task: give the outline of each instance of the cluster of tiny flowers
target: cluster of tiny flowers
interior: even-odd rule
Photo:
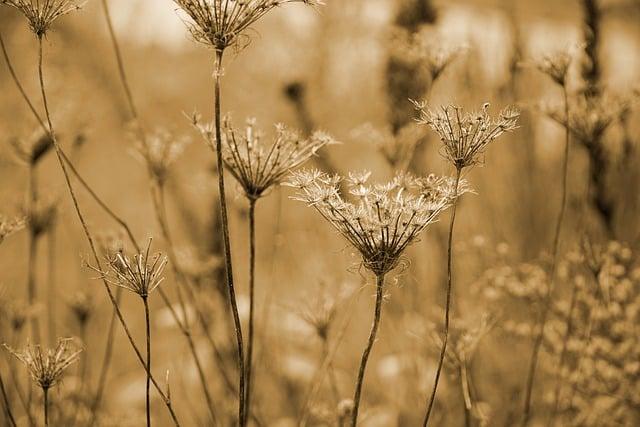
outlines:
[[[431,175],[425,178],[419,178],[406,175],[399,175],[388,183],[376,185],[367,185],[370,173],[350,173],[347,183],[354,201],[345,200],[340,193],[340,176],[334,176],[315,170],[304,170],[293,173],[288,185],[298,189],[295,199],[304,202],[313,207],[349,241],[361,254],[365,267],[377,275],[385,274],[397,266],[401,255],[408,245],[412,243],[425,228],[436,220],[439,214],[451,205],[455,197],[467,191],[466,182],[461,182],[457,190],[453,179]]]
[[[640,320],[640,267],[637,257],[629,247],[617,242],[612,242],[604,247],[598,248],[590,254],[585,253],[576,258],[567,272],[567,281],[575,284],[574,301],[561,300],[556,302],[554,311],[556,315],[545,332],[545,349],[557,357],[566,345],[565,363],[559,375],[566,388],[560,400],[563,421],[568,425],[635,425],[640,421],[640,417],[634,409],[640,406],[639,390],[640,378],[640,338],[637,327]],[[585,262],[590,273],[591,277],[585,277]],[[598,423],[607,418],[607,423]]]
[[[8,218],[3,215],[0,215],[0,243],[2,243],[6,237],[24,228],[25,224],[24,218]]]
[[[159,253],[150,257],[150,252],[151,240],[145,251],[134,255],[132,259],[122,252],[115,253],[114,257],[109,259],[110,272],[113,273],[114,278],[107,273],[101,273],[106,280],[115,285],[130,291],[144,298],[148,297],[164,280],[163,273],[166,265],[168,261],[167,257]]]
[[[546,55],[542,58],[534,62],[537,69],[551,78],[558,84],[562,86],[566,85],[566,80],[569,69],[574,57],[572,52],[569,50],[562,50],[549,55]]]
[[[183,152],[185,147],[190,141],[188,138],[181,138],[177,137],[170,132],[164,129],[157,129],[153,133],[145,135],[144,140],[136,142],[136,148],[137,152],[142,158],[154,180],[161,185],[165,183],[169,175],[171,167]]]
[[[25,349],[18,351],[11,348],[5,344],[6,349],[26,366],[33,380],[43,389],[48,389],[56,385],[60,380],[66,368],[78,360],[80,354],[83,350],[74,347],[72,339],[60,339],[55,348],[50,348],[44,349],[39,345],[27,345]]]
[[[444,146],[446,158],[459,170],[480,163],[482,155],[489,144],[504,133],[516,129],[520,112],[513,107],[508,107],[501,111],[497,118],[492,118],[488,113],[489,104],[485,103],[480,112],[464,113],[460,107],[454,106],[444,106],[437,110],[430,110],[424,103],[414,102],[420,113],[419,123],[430,126],[440,137]]]
[[[466,50],[466,46],[454,46],[448,45],[437,37],[433,37],[429,30],[423,30],[411,35],[410,39],[403,44],[399,44],[404,48],[397,53],[402,53],[404,58],[409,60],[426,71],[432,82],[437,80],[448,66],[462,53]]]
[[[246,126],[243,131],[234,129],[228,116],[224,121],[223,158],[229,170],[241,185],[247,197],[253,200],[260,198],[269,188],[280,183],[286,174],[303,163],[316,154],[318,150],[324,146],[335,142],[330,136],[323,132],[318,131],[308,138],[303,138],[297,131],[291,130],[280,124],[276,125],[276,134],[270,145],[263,143],[263,134],[256,128],[254,119],[247,120]]]
[[[71,313],[80,326],[86,325],[94,311],[95,305],[94,300],[91,293],[84,291],[78,291],[72,295],[68,302],[68,305]]]
[[[188,25],[190,32],[196,41],[209,45],[221,52],[228,47],[233,45],[237,46],[247,29],[273,9],[287,3],[302,3],[310,5],[318,5],[323,4],[322,0],[173,0],[188,15],[191,21]]]
[[[55,20],[62,16],[74,11],[79,10],[82,6],[78,0],[0,0],[0,3],[16,8],[25,16],[29,23],[30,28],[36,36],[40,38],[46,35],[47,32]]]

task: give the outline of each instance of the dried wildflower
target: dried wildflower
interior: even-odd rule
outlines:
[[[34,166],[40,161],[49,150],[53,148],[53,141],[50,136],[51,135],[41,133],[34,137],[28,140],[20,139],[15,139],[11,141],[16,154],[20,160],[29,165]]]
[[[80,9],[83,5],[77,0],[0,0],[0,3],[14,7],[22,13],[28,21],[30,29],[39,38],[45,36],[51,26],[56,19],[69,13]]]
[[[542,59],[535,61],[536,68],[553,79],[558,84],[565,87],[568,72],[571,64],[574,58],[574,53],[570,50],[562,50],[549,55],[545,55]]]
[[[185,147],[190,141],[187,137],[178,138],[170,132],[164,129],[157,129],[155,132],[145,135],[145,140],[136,142],[136,148],[137,152],[142,158],[148,169],[151,176],[159,185],[163,185],[166,181],[170,172],[170,168],[183,152]]]
[[[132,260],[124,252],[116,253],[114,258],[109,259],[110,272],[116,277],[112,277],[107,273],[102,273],[107,280],[111,283],[137,294],[143,298],[147,298],[162,282],[164,278],[162,275],[165,267],[168,261],[166,256],[159,253],[150,258],[150,253],[151,239],[145,251],[134,255]]]
[[[428,125],[439,135],[444,146],[446,156],[458,170],[480,163],[482,155],[489,144],[504,133],[516,129],[520,112],[513,107],[508,107],[501,111],[497,119],[491,118],[488,113],[489,103],[484,104],[481,112],[464,113],[460,107],[451,105],[442,107],[436,111],[429,110],[424,103],[413,102],[420,113],[419,123]]]
[[[379,185],[367,185],[370,173],[350,174],[347,181],[351,195],[358,199],[354,203],[346,200],[340,195],[339,185],[341,178],[337,176],[331,176],[316,170],[305,170],[294,172],[288,185],[298,189],[295,199],[302,201],[313,207],[343,235],[361,253],[365,267],[378,276],[382,276],[397,266],[402,253],[418,236],[427,226],[436,221],[439,214],[451,205],[455,192],[453,181],[449,178],[439,178],[432,175],[426,178],[416,178],[409,175],[398,175],[393,181]],[[466,183],[462,182],[458,191],[458,196],[466,191]]]
[[[249,199],[256,200],[264,195],[268,189],[280,183],[285,175],[315,155],[321,147],[336,142],[324,132],[315,132],[310,138],[303,138],[298,132],[280,124],[276,125],[276,134],[271,144],[267,145],[263,141],[263,133],[256,129],[255,119],[249,119],[243,132],[237,130],[232,127],[229,117],[224,120],[223,154],[225,163],[233,175],[238,181]]]
[[[33,305],[30,305],[23,301],[10,300],[3,304],[1,315],[5,317],[14,333],[20,332],[28,320],[37,315],[38,307]]]
[[[245,33],[252,25],[274,8],[289,3],[302,3],[314,6],[323,4],[323,0],[173,0],[190,17],[191,22],[187,24],[190,32],[196,41],[208,45],[221,52],[228,47],[234,45],[240,48],[244,43],[240,40],[247,37]]]
[[[337,295],[329,290],[326,282],[322,282],[318,296],[311,303],[307,300],[301,303],[301,308],[296,311],[297,316],[313,329],[316,334],[321,340],[326,341],[328,337],[339,307],[343,300],[344,296],[339,293]]]
[[[94,310],[94,300],[91,293],[84,291],[80,291],[73,294],[68,303],[69,308],[74,318],[78,323],[79,325],[83,326],[87,324]]]
[[[60,380],[66,368],[77,361],[82,349],[72,348],[73,339],[59,339],[56,348],[50,348],[44,349],[39,345],[33,346],[29,344],[21,351],[14,350],[5,344],[4,347],[27,367],[32,378],[43,390],[47,390],[57,384]]]
[[[26,217],[28,227],[33,236],[36,238],[45,233],[52,227],[56,220],[58,211],[58,200],[50,198],[41,198],[32,203],[29,207],[24,209],[24,213]]]
[[[2,243],[5,238],[14,233],[24,228],[25,224],[25,218],[8,218],[0,214],[0,243]]]

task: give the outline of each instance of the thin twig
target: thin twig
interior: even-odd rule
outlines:
[[[216,55],[214,75],[214,103],[216,150],[216,155],[218,174],[219,200],[220,205],[224,251],[226,278],[230,302],[234,323],[237,346],[237,353],[239,376],[239,407],[238,411],[239,423],[241,427],[246,426],[245,413],[245,373],[242,328],[238,310],[233,278],[233,274],[229,230],[224,178],[224,165],[222,155],[221,114],[221,103],[220,84],[222,69],[223,51],[217,50]]]
[[[448,246],[447,273],[447,291],[445,309],[445,318],[443,342],[433,387],[427,408],[423,423],[423,427],[427,427],[433,407],[437,391],[439,381],[444,362],[448,340],[450,320],[450,310],[452,290],[452,278],[453,274],[452,255],[453,234],[456,215],[458,188],[461,176],[462,169],[457,167],[454,191],[454,198],[450,223],[449,227]]]
[[[246,364],[246,397],[245,418],[248,418],[250,411],[251,395],[253,343],[254,337],[254,307],[255,303],[254,299],[255,277],[255,256],[256,252],[255,241],[255,211],[256,199],[249,198],[249,244],[250,249],[249,284],[249,317],[248,334]]]
[[[353,409],[351,419],[351,427],[356,427],[360,403],[362,389],[366,367],[374,342],[375,342],[381,316],[381,310],[383,298],[384,274],[376,276],[376,297],[373,322],[368,341],[363,353],[361,360],[356,383],[353,401]]]
[[[13,427],[17,427],[17,425],[11,409],[11,407],[5,387],[3,379],[1,372],[0,373],[0,392],[2,393],[3,403],[7,417]]]
[[[543,310],[540,322],[538,333],[535,339],[528,369],[528,374],[525,389],[525,397],[522,422],[521,427],[527,426],[532,415],[532,397],[538,359],[544,336],[544,330],[547,321],[554,289],[561,231],[566,209],[568,170],[568,166],[570,143],[570,131],[567,124],[565,131],[565,138],[564,155],[562,163],[562,190],[560,211],[559,211],[554,234],[552,260],[549,285],[546,293]],[[563,86],[565,113],[567,123],[569,123],[569,105],[567,87]]]

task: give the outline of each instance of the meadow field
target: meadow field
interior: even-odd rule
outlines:
[[[640,1],[627,0],[0,0],[0,426],[146,426],[365,427],[442,426],[599,427],[640,425],[640,130]]]

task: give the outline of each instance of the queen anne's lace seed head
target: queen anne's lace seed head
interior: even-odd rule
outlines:
[[[173,0],[188,15],[191,21],[187,24],[190,31],[196,41],[209,45],[221,52],[228,47],[233,45],[237,46],[242,45],[241,41],[248,29],[256,22],[274,8],[289,3],[302,3],[310,5],[323,5],[323,0]]]
[[[316,154],[318,150],[327,144],[335,143],[334,139],[325,133],[320,131],[314,133],[308,138],[304,138],[296,131],[279,124],[275,126],[276,133],[270,144],[264,142],[264,135],[255,127],[255,120],[249,118],[243,131],[234,129],[228,116],[224,121],[223,156],[224,161],[229,170],[239,182],[248,198],[252,200],[256,200],[264,195],[267,190],[273,186],[279,184],[287,173],[301,165]]]
[[[28,345],[21,351],[15,350],[4,344],[6,349],[26,366],[32,378],[42,389],[46,390],[56,385],[60,380],[66,368],[77,361],[82,350],[74,346],[72,339],[59,339],[56,347],[44,349],[39,345]]]
[[[166,181],[170,175],[171,167],[183,152],[185,147],[190,141],[188,138],[176,136],[170,132],[164,129],[156,129],[155,132],[144,135],[144,140],[137,140],[135,148],[145,163],[151,176],[161,187]]]
[[[458,170],[471,166],[481,162],[481,157],[489,144],[504,133],[516,129],[520,113],[515,107],[508,107],[501,111],[497,118],[492,118],[488,113],[489,104],[485,103],[480,112],[464,113],[461,108],[453,105],[444,106],[437,110],[430,110],[424,103],[413,102],[420,113],[418,122],[429,126],[439,135],[444,146],[446,156]]]
[[[396,267],[404,250],[410,245],[427,226],[436,221],[439,214],[451,205],[455,197],[467,191],[466,182],[462,181],[456,192],[454,179],[432,175],[424,178],[415,177],[405,174],[396,176],[392,181],[385,184],[373,185],[368,184],[369,172],[351,173],[346,181],[353,201],[345,199],[340,193],[339,186],[341,179],[316,170],[304,170],[293,173],[288,184],[298,190],[293,199],[302,201],[313,207],[329,222],[360,252],[365,267],[377,275],[383,275]]]
[[[51,26],[56,19],[69,13],[80,9],[84,2],[77,0],[0,0],[0,3],[13,7],[20,11],[26,18],[33,33],[40,38],[44,37]]]
[[[125,254],[124,251],[116,253],[109,261],[110,272],[100,272],[106,280],[115,285],[123,288],[136,294],[145,299],[164,281],[163,272],[168,261],[167,257],[159,253],[150,257],[150,253],[151,239],[144,252],[134,255],[132,259]]]

